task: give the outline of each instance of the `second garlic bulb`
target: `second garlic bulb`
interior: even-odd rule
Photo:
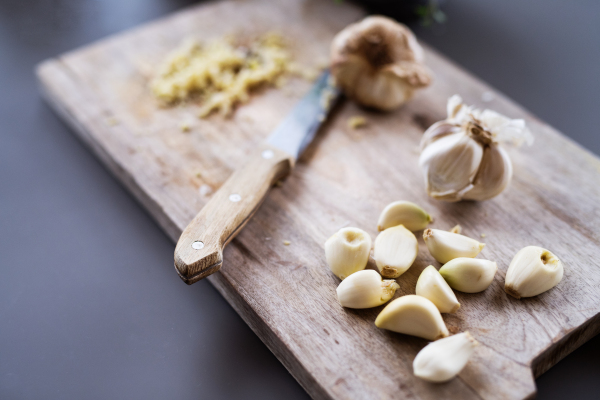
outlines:
[[[389,18],[380,16],[370,16],[360,21],[350,25],[336,35],[331,45],[331,71],[336,82],[347,96],[364,106],[386,111],[395,109],[411,99],[415,90],[428,86],[431,81],[431,73],[423,63],[424,53],[411,30],[407,27]]]
[[[419,164],[425,176],[427,191],[431,197],[441,200],[453,202],[463,200],[487,200],[500,194],[510,183],[512,176],[512,164],[507,152],[498,145],[502,142],[512,141],[518,144],[524,141],[531,144],[533,139],[523,120],[512,120],[491,110],[479,110],[464,104],[457,94],[448,99],[447,110],[447,119],[434,124],[425,132],[421,142],[422,153],[419,160]]]

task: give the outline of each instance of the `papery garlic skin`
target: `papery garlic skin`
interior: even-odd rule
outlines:
[[[449,333],[438,309],[431,301],[423,297],[415,295],[405,295],[394,300],[383,309],[376,319],[375,325],[380,328],[389,330],[400,333],[424,338],[430,340],[436,340],[448,336]]]
[[[397,201],[387,205],[380,215],[378,222],[378,230],[381,231],[394,226],[402,225],[410,231],[418,231],[426,228],[428,224],[432,222],[432,217],[422,208],[416,204],[408,201]]]
[[[399,225],[385,230],[380,233],[375,240],[374,247],[374,258],[377,266],[382,276],[386,278],[397,278],[410,268],[416,258],[418,251],[418,243],[415,235],[402,225]]]
[[[451,288],[434,266],[431,265],[424,269],[418,279],[415,294],[426,298],[434,303],[441,313],[454,313],[460,308],[460,304]]]
[[[466,293],[477,293],[483,291],[488,288],[491,284],[497,271],[497,263],[493,261],[464,257],[460,257],[449,261],[440,268],[439,273],[453,289]]]
[[[347,227],[341,229],[327,240],[325,244],[325,253],[327,262],[332,272],[342,280],[355,272],[365,269],[368,262],[372,243],[368,233],[358,228]]]
[[[386,111],[393,110],[412,98],[414,90],[428,86],[431,82],[431,72],[423,63],[424,53],[411,30],[407,27],[389,18],[381,16],[369,16],[362,20],[348,26],[337,34],[332,43],[331,50],[331,72],[336,82],[347,96],[364,106]]]
[[[464,235],[436,229],[426,229],[422,235],[430,253],[438,262],[444,264],[453,259],[461,257],[467,257],[472,258],[477,256],[486,245]]]
[[[382,280],[380,274],[373,270],[364,270],[353,273],[341,282],[337,289],[338,302],[344,307],[358,309],[370,308],[379,306],[390,300],[394,295],[399,286],[395,280]]]
[[[418,353],[413,362],[413,370],[416,377],[432,382],[446,382],[458,375],[468,362],[479,343],[471,336],[469,332],[464,332],[438,340],[427,345]]]
[[[532,297],[540,294],[556,286],[562,279],[564,272],[563,264],[554,254],[543,248],[536,246],[527,246],[519,251],[512,260],[506,273],[505,288],[506,293],[518,299],[522,297]]]
[[[446,120],[435,123],[424,133],[421,143],[422,152],[419,160],[419,164],[424,174],[428,194],[432,197],[441,200],[453,202],[463,200],[485,200],[495,197],[505,190],[511,181],[513,170],[511,161],[507,153],[499,144],[507,141],[532,143],[533,139],[523,120],[512,120],[491,110],[479,110],[465,105],[460,97],[455,95],[448,100],[447,110],[448,115]]]

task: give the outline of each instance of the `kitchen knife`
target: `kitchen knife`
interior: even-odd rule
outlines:
[[[218,271],[223,264],[223,249],[239,232],[257,210],[271,186],[291,172],[297,158],[312,140],[339,95],[338,89],[333,85],[329,72],[324,72],[312,88],[273,132],[265,143],[238,169],[227,180],[183,231],[177,243],[174,256],[176,269],[180,277],[188,284],[194,283]]]

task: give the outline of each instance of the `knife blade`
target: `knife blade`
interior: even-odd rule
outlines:
[[[339,91],[334,85],[328,72],[324,72],[310,90],[271,134],[265,143],[258,148],[241,167],[234,172],[182,232],[175,249],[174,260],[175,268],[182,280],[188,284],[192,284],[218,271],[223,264],[223,249],[239,232],[257,210],[267,194],[270,187],[291,172],[296,160],[311,142],[339,96]]]

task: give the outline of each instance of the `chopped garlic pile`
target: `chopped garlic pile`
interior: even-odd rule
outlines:
[[[296,73],[299,67],[291,63],[291,57],[281,36],[271,32],[244,46],[234,44],[232,40],[219,39],[203,44],[194,40],[189,40],[171,54],[163,63],[156,78],[151,83],[151,88],[155,96],[164,104],[174,104],[193,98],[198,98],[202,101],[199,117],[205,117],[214,111],[219,111],[224,115],[229,115],[236,104],[248,101],[250,90],[265,83],[279,85],[285,73]]]

